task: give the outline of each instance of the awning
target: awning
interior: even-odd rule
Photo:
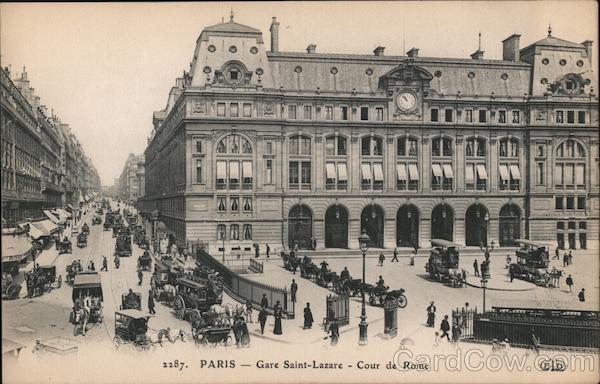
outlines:
[[[2,251],[1,256],[2,262],[10,262],[15,261],[19,262],[28,256],[30,251],[31,251],[32,245],[30,238],[26,234],[14,235],[9,234],[7,235],[2,235],[1,239],[2,245]]]
[[[366,163],[362,163],[364,164],[361,164],[362,178],[364,180],[369,180],[369,182],[372,178],[371,173],[371,169],[370,164]]]
[[[242,164],[243,177],[246,178],[251,178],[253,177],[252,162],[250,161],[244,161]]]
[[[442,177],[442,170],[440,164],[432,164],[432,171],[434,176],[437,177]]]
[[[452,168],[450,164],[443,164],[443,171],[445,178],[449,178],[450,179],[454,177]]]
[[[487,173],[484,165],[480,164],[478,164],[477,167],[477,173],[480,179],[485,180],[487,180]]]
[[[74,209],[73,209],[72,205],[68,204],[66,204],[66,208],[70,211],[73,212]]]
[[[406,165],[404,164],[397,164],[397,177],[399,181],[405,181],[407,180]]]
[[[374,163],[373,165],[374,181],[383,181],[384,179],[383,172],[382,163]]]
[[[465,170],[465,182],[468,184],[473,184],[474,182],[474,170],[472,166],[468,164]]]
[[[512,178],[516,180],[520,180],[520,173],[518,165],[511,165],[510,168],[510,172],[512,176]]]
[[[336,176],[335,164],[333,163],[326,163],[326,178],[329,179],[334,179],[338,178]]]
[[[239,180],[239,162],[235,161],[231,161],[230,163],[229,161],[229,176],[230,180],[236,179],[234,180]]]
[[[44,228],[45,229],[45,233],[53,234],[57,232],[59,228],[58,229],[58,225],[51,220],[49,219],[45,219],[47,220],[42,220],[37,222],[36,224]]]
[[[34,240],[44,236],[44,232],[40,229],[32,224],[28,222],[24,223],[18,224],[19,228],[26,229],[27,225],[29,225],[29,230],[28,235]]]
[[[508,166],[506,165],[500,165],[499,170],[501,179],[505,181],[509,181],[510,177],[509,178],[509,173]]]
[[[419,179],[419,175],[418,171],[417,164],[409,164],[408,166],[409,172],[409,176],[411,181],[418,181]]]
[[[339,181],[347,181],[347,172],[346,163],[339,163],[337,164],[338,170],[338,177]]]
[[[59,218],[50,211],[48,210],[43,210],[43,212],[48,218],[49,219],[55,224],[59,224],[61,221]]]
[[[53,211],[52,213],[56,214],[60,220],[61,221],[65,221],[71,217],[71,214],[64,210],[59,208],[58,208],[54,210]]]
[[[227,174],[226,167],[226,162],[222,161],[217,161],[217,179],[226,179]]]

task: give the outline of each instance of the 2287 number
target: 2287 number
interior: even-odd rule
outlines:
[[[164,368],[171,368],[176,369],[180,371],[188,367],[186,363],[184,361],[180,361],[176,359],[177,360],[169,361],[170,362],[163,361],[162,366]]]

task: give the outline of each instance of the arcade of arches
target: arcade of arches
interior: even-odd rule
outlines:
[[[288,246],[292,248],[296,246],[300,249],[311,249],[315,235],[313,231],[313,213],[307,205],[297,204],[290,209],[288,217]],[[324,238],[324,248],[349,248],[349,242],[349,212],[347,208],[339,204],[335,204],[328,207],[325,213]],[[404,204],[396,211],[396,247],[418,247],[420,242],[419,231],[421,216],[417,207],[412,204]],[[465,236],[464,240],[466,246],[477,246],[485,245],[488,239],[488,233],[489,211],[485,205],[477,203],[468,207],[465,213]],[[520,237],[521,229],[521,209],[515,204],[510,203],[503,205],[499,212],[497,237],[500,246],[514,246],[514,240]],[[384,248],[384,231],[385,213],[382,207],[376,204],[369,204],[362,210],[360,220],[360,231],[366,231],[371,239],[370,248]],[[454,242],[454,230],[455,214],[453,208],[449,204],[441,203],[434,207],[431,214],[431,239],[443,239]]]

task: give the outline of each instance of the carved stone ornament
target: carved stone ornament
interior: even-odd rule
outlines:
[[[263,108],[265,115],[271,115],[275,113],[275,104],[272,102],[265,102],[263,106]]]
[[[546,120],[546,111],[540,110],[536,110],[535,113],[535,120],[537,121],[541,121]]]
[[[206,112],[206,104],[203,100],[199,99],[194,99],[192,102],[192,114],[205,114]]]

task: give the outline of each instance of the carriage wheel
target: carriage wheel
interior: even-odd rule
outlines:
[[[116,349],[118,349],[123,343],[122,339],[118,336],[115,336],[113,339],[113,344],[114,344]]]
[[[9,299],[16,299],[18,296],[20,292],[21,288],[21,286],[14,284],[12,284],[7,288],[6,293]]]
[[[407,304],[407,299],[405,295],[402,294],[398,297],[397,301],[397,305],[401,308],[405,308]]]
[[[176,316],[178,319],[183,320],[185,315],[185,303],[183,298],[181,295],[177,295],[179,296],[176,296],[174,301],[174,305]]]

